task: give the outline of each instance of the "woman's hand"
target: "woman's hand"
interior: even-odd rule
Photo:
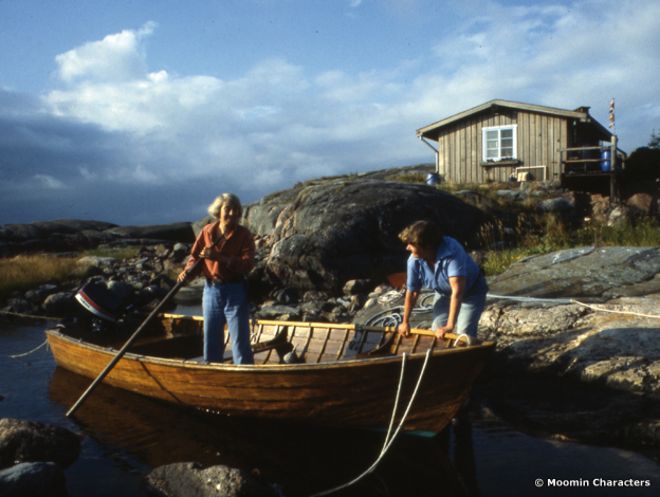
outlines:
[[[444,326],[439,328],[435,330],[435,335],[438,339],[442,339],[446,333],[453,333],[455,328],[454,326],[448,324]]]
[[[404,337],[406,337],[410,336],[410,323],[408,322],[403,322],[398,325],[397,330],[400,335]]]
[[[188,274],[189,273],[185,270],[183,270],[177,277],[177,282],[182,282],[187,278]]]
[[[210,260],[214,260],[215,258],[211,245],[203,248],[199,255],[200,258],[205,258]]]
[[[216,250],[212,247],[205,247],[200,253],[199,257],[208,259],[222,264],[227,266],[231,262],[232,258],[228,256],[222,255]]]

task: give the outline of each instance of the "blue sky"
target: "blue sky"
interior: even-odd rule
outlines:
[[[609,98],[616,97],[616,123],[621,147],[628,152],[647,143],[653,130],[660,129],[660,3],[654,0],[527,1],[347,0],[134,1],[0,0],[0,224],[67,218],[97,219],[122,224],[154,224],[199,219],[214,196],[223,191],[236,191],[246,204],[304,179],[433,161],[432,152],[415,137],[415,129],[496,97],[570,109],[586,104],[601,123],[606,124]]]

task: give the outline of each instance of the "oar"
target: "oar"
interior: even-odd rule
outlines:
[[[70,409],[66,414],[66,417],[70,417],[91,393],[96,387],[115,366],[146,326],[160,310],[169,300],[186,282],[191,274],[196,270],[198,266],[204,259],[200,257],[186,273],[182,280],[177,282],[167,294],[145,319],[139,327],[135,330],[115,356],[98,376],[90,385]]]

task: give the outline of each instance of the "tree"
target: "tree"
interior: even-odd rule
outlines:
[[[638,148],[631,153],[626,162],[626,166],[624,172],[625,183],[636,191],[646,191],[650,193],[655,190],[660,182],[660,137],[654,130],[649,141],[648,146]]]

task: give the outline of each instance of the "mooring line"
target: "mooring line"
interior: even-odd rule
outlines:
[[[427,350],[425,359],[411,397],[396,429],[389,439],[390,431],[389,429],[386,435],[384,444],[378,457],[365,471],[352,480],[339,486],[320,492],[311,495],[310,497],[319,497],[326,496],[349,487],[357,483],[373,471],[385,456],[399,434],[408,416],[418,392],[432,351],[432,347]],[[406,354],[404,353],[402,357],[402,365],[400,377],[395,400],[392,419],[394,419],[398,405],[398,401],[402,387],[403,381],[403,370],[405,366]],[[390,430],[393,424],[391,421]]]
[[[601,306],[586,303],[573,298],[542,298],[536,297],[516,296],[500,295],[488,293],[486,297],[493,299],[512,300],[514,301],[525,302],[559,304],[575,304],[586,307],[598,312],[604,312],[618,314],[630,315],[654,319],[660,319],[660,315],[647,314],[638,312],[607,309]]]
[[[4,316],[12,318],[17,318],[37,320],[56,321],[60,320],[63,318],[57,317],[39,315],[35,315],[22,313],[7,311],[0,311],[0,316]]]
[[[27,356],[35,352],[41,348],[48,343],[47,339],[35,348],[27,352],[19,354],[11,355],[9,355],[10,358],[14,359]]]

